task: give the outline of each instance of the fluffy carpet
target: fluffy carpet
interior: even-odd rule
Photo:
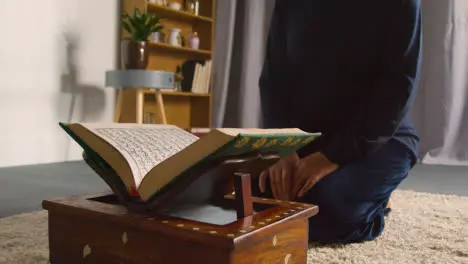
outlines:
[[[388,219],[386,230],[380,238],[371,242],[342,246],[311,246],[309,254],[309,263],[325,263],[329,264],[348,263],[442,263],[446,264],[455,263],[468,263],[468,197],[463,197],[418,193],[410,191],[396,191],[393,197],[393,210]],[[13,264],[17,263],[26,264],[37,264],[48,263],[47,230],[47,213],[43,211],[0,219],[0,264]]]

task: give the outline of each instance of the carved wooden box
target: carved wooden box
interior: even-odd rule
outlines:
[[[318,212],[318,208],[313,205],[279,201],[253,197],[254,214],[238,219],[233,197],[226,196],[226,203],[221,206],[212,204],[196,205],[183,204],[176,208],[165,209],[151,216],[132,212],[120,204],[114,195],[106,195],[77,196],[60,199],[43,201],[43,207],[49,212],[49,230],[50,260],[52,264],[96,263],[101,264],[162,264],[207,263],[220,264],[228,263],[249,264],[303,264],[307,262],[308,228],[307,220]]]

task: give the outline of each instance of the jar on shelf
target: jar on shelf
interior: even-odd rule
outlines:
[[[199,13],[199,0],[185,0],[184,5],[184,6],[185,11],[192,13],[196,15],[200,14]]]
[[[170,30],[169,28],[169,33],[168,42],[170,45],[177,46],[181,46],[182,44],[182,39],[180,34],[181,30],[182,29],[176,28],[171,28]]]
[[[182,7],[180,3],[176,2],[169,2],[168,6],[170,6],[168,7],[174,10],[181,10]]]
[[[193,32],[188,35],[188,42],[189,48],[198,50],[200,45],[200,39],[197,32]]]
[[[160,32],[154,32],[152,35],[151,40],[154,42],[164,42],[165,36],[163,32],[159,31]]]
[[[185,0],[184,5],[184,10],[191,13],[194,13],[195,8],[194,1],[192,0]]]
[[[154,4],[161,5],[165,5],[165,2],[167,1],[161,0],[149,0],[149,2]]]

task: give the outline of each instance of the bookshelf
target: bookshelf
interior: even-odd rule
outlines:
[[[186,39],[186,45],[182,47],[172,46],[165,41],[157,42],[150,41],[150,52],[148,70],[175,72],[177,66],[181,65],[188,60],[195,60],[208,61],[212,60],[214,43],[215,11],[215,0],[199,0],[199,15],[184,10],[184,0],[169,0],[165,2],[178,2],[182,6],[181,10],[175,10],[167,6],[154,3],[147,0],[122,0],[121,10],[132,14],[135,8],[157,14],[161,18],[161,24],[165,27],[162,31],[167,38],[170,28],[177,28],[181,30],[181,35]],[[198,127],[211,127],[212,105],[212,69],[210,77],[207,81],[209,92],[199,93],[164,90],[160,93],[164,101],[164,107],[167,123],[188,129]],[[119,91],[121,99],[120,118],[116,122],[129,123],[138,122],[138,106],[143,100],[143,123],[151,123],[155,120],[147,120],[147,115],[153,115],[157,121],[162,118],[158,113],[158,101],[155,96],[155,91],[150,89],[125,89]],[[200,49],[192,49],[188,47],[187,35],[193,32],[197,32],[200,39]],[[121,40],[129,35],[121,28]]]

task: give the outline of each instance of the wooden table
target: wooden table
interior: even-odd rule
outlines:
[[[318,207],[314,205],[256,197],[252,197],[252,178],[256,178],[260,172],[278,161],[280,157],[277,153],[252,153],[240,156],[226,157],[217,162],[209,163],[192,172],[193,178],[183,178],[160,194],[145,203],[133,200],[113,185],[109,185],[114,193],[88,196],[76,196],[44,201],[42,206],[49,212],[49,237],[50,259],[52,264],[66,263],[133,264],[148,264],[153,263],[176,264],[194,263],[215,264],[305,264],[307,260],[309,226],[308,219],[318,213]],[[101,178],[107,182],[116,182],[109,180],[115,173],[108,169],[104,170],[85,154],[84,159]]]
[[[160,89],[174,89],[174,74],[170,72],[143,70],[113,70],[106,72],[106,86],[111,86],[117,88],[117,97],[114,118],[114,122],[119,122],[121,114],[123,101],[123,93],[120,89],[136,89],[136,123],[141,124],[143,123],[144,88],[155,89],[155,97],[157,105],[157,114],[160,118],[159,123],[163,124],[167,124],[167,121],[163,98]]]
[[[223,225],[212,224],[160,214],[149,216],[131,212],[125,207],[120,205],[113,195],[92,195],[90,196],[75,196],[62,199],[43,201],[43,207],[49,212],[49,234],[50,260],[52,264],[96,263],[103,264],[145,264],[156,263],[173,264],[198,263],[229,264],[233,263],[244,264],[272,264],[276,263],[287,264],[307,264],[308,234],[308,218],[316,214],[319,209],[314,205],[258,198],[253,198],[256,213]],[[226,197],[227,201],[233,197]]]

